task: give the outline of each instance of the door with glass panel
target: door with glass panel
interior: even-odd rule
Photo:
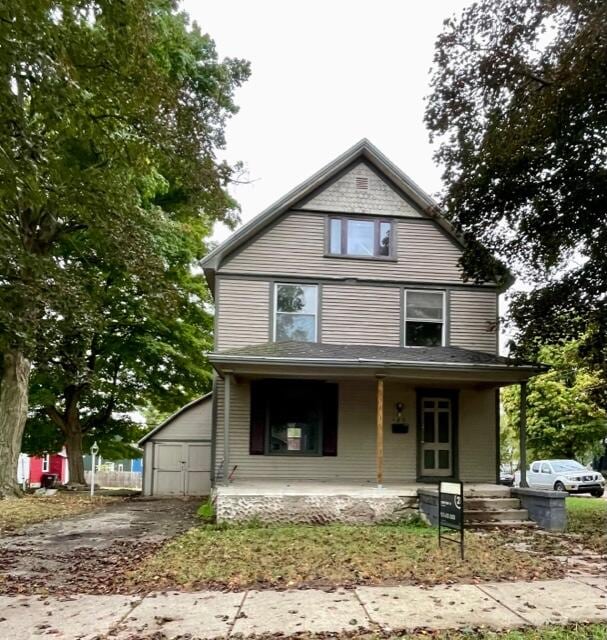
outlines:
[[[437,397],[422,398],[421,403],[421,476],[452,476],[453,470],[452,441],[453,437],[452,414],[452,404],[450,399]]]

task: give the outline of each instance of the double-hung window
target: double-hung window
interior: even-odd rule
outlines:
[[[335,217],[331,216],[329,220],[329,241],[328,246],[330,255],[376,258],[389,258],[393,256],[392,241],[392,223],[388,220],[361,218]]]
[[[275,287],[274,314],[274,341],[294,341],[313,342],[317,341],[318,329],[317,325],[318,289],[317,285],[313,285],[294,283],[276,283]]]
[[[45,454],[42,459],[42,472],[44,473],[49,472],[50,468],[50,458],[49,454]]]
[[[406,290],[404,296],[405,346],[443,346],[445,342],[445,292],[439,291]]]

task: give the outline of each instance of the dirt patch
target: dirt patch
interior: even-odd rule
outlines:
[[[195,511],[199,501],[189,500],[157,500],[133,499],[111,504],[104,510],[59,520],[43,522],[16,533],[0,538],[0,594],[24,594],[47,593],[64,594],[87,593],[91,594],[118,593],[133,590],[133,585],[126,585],[125,574],[135,568],[166,541],[190,528],[196,521]]]

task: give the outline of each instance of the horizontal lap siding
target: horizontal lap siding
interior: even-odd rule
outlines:
[[[365,344],[391,346],[400,346],[400,289],[396,287],[385,287],[338,285],[324,285],[322,293],[322,339],[324,343],[341,344]]]
[[[270,285],[269,281],[237,280],[219,278],[216,298],[219,302],[217,312],[216,350],[222,350],[266,342],[270,339],[269,334],[269,297]]]
[[[427,220],[401,219],[395,221],[398,262],[325,257],[325,230],[326,216],[292,211],[282,217],[275,225],[264,231],[243,248],[225,260],[218,273],[241,273],[319,277],[352,277],[423,282],[446,282],[461,283],[461,274],[457,263],[461,254],[460,250],[440,229],[436,223]]]
[[[185,410],[158,432],[151,437],[155,441],[163,441],[207,439],[211,439],[212,411],[212,400],[209,396],[209,398]]]
[[[459,465],[461,480],[467,482],[485,482],[494,483],[496,479],[496,448],[495,393],[493,389],[478,391],[466,389],[461,391],[460,402],[459,448]]]
[[[232,386],[232,399],[230,434],[230,469],[237,465],[235,478],[266,478],[321,479],[342,478],[374,481],[375,477],[375,428],[376,384],[374,380],[341,381],[339,394],[338,455],[334,457],[300,457],[249,455],[249,386],[246,381]],[[415,418],[415,396],[412,388],[386,382],[385,401],[385,480],[414,480],[416,475],[415,460],[415,430],[412,426],[409,434],[392,434],[390,425],[394,419],[394,405],[398,400],[405,404],[404,418],[413,426]],[[218,465],[223,457],[222,449],[223,445],[223,397],[222,393],[217,395],[220,402],[218,416]]]
[[[468,349],[497,353],[496,317],[497,313],[497,293],[482,291],[476,289],[471,291],[453,290],[450,294],[450,331],[451,345]]]

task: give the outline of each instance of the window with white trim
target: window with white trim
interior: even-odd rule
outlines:
[[[445,292],[441,291],[421,290],[405,290],[404,299],[404,346],[444,346],[445,342]]]
[[[298,283],[276,283],[274,298],[274,341],[293,341],[316,342],[318,330],[317,326],[318,286]]]
[[[376,258],[387,258],[392,257],[392,222],[388,220],[364,218],[335,217],[331,216],[329,220],[329,241],[328,246],[330,255]]]
[[[42,472],[44,473],[49,472],[50,468],[50,456],[47,454],[43,456],[42,463]]]

